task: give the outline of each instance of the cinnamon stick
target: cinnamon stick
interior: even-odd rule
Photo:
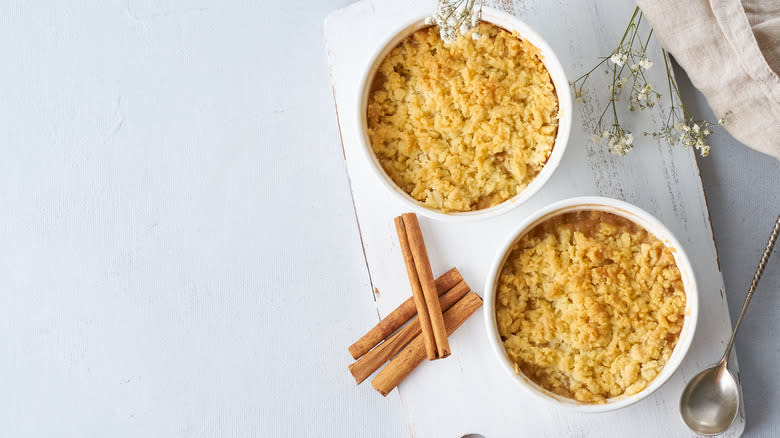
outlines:
[[[406,346],[411,341],[421,333],[421,329],[419,320],[415,319],[389,338],[370,351],[357,361],[349,366],[349,369],[355,379],[357,384],[361,383]],[[451,308],[454,304],[469,292],[470,288],[465,281],[461,281],[447,292],[439,297],[440,306],[444,310]]]
[[[375,326],[347,349],[354,359],[358,359],[365,354],[406,323],[417,314],[417,310],[413,297],[410,297],[383,319]],[[443,294],[462,281],[462,276],[456,268],[452,268],[435,280],[435,285],[439,295]]]
[[[418,274],[411,246],[411,240],[409,236],[406,222],[401,215],[400,217],[395,217],[394,222],[398,236],[412,292],[413,297],[417,311],[418,319],[420,322],[423,342],[428,360],[437,359],[438,353],[426,299],[423,290]]]
[[[385,397],[390,392],[416,367],[425,360],[424,344],[422,336],[417,336],[414,340],[382,369],[372,381],[372,386]],[[444,313],[444,322],[449,336],[482,305],[482,300],[475,292],[470,292]]]
[[[451,355],[441,308],[435,286],[434,279],[423,237],[416,215],[412,213],[404,213],[402,217],[418,278],[420,283],[427,308],[437,351],[438,358],[444,358]],[[427,334],[423,325],[423,336]],[[428,354],[429,360],[432,355]]]

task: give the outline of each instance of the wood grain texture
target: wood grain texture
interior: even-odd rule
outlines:
[[[456,436],[476,432],[490,437],[510,435],[510,431],[522,430],[534,436],[587,435],[622,436],[676,436],[689,434],[677,415],[677,403],[682,386],[694,373],[717,360],[730,328],[727,304],[719,292],[723,289],[705,201],[693,151],[665,146],[638,135],[635,150],[626,157],[617,157],[590,143],[590,134],[582,126],[598,108],[592,94],[589,104],[578,108],[568,148],[559,169],[543,189],[526,204],[486,224],[444,224],[421,220],[434,270],[457,263],[464,278],[478,290],[498,246],[521,218],[554,200],[581,195],[605,195],[629,201],[652,213],[671,229],[691,257],[700,295],[700,318],[691,351],[676,374],[654,396],[621,411],[594,416],[582,415],[543,406],[509,383],[484,342],[483,321],[468,322],[451,340],[455,352],[450,360],[414,371],[399,388],[414,436]],[[326,40],[335,98],[341,118],[341,134],[368,266],[375,287],[392,291],[403,276],[402,267],[383,262],[389,252],[398,251],[387,237],[386,218],[397,215],[402,208],[376,181],[362,155],[356,152],[360,144],[356,125],[356,87],[360,74],[368,67],[368,55],[403,22],[432,8],[430,4],[407,1],[362,1],[331,14],[326,21]],[[585,4],[572,0],[551,2],[521,2],[508,9],[522,14],[521,18],[538,31],[555,50],[570,78],[597,59],[615,43],[633,6],[599,2]],[[651,113],[642,118],[626,117],[636,133],[651,129],[659,114]],[[725,436],[739,436],[744,428],[744,411]],[[507,415],[505,405],[522,404],[525,416]],[[660,68],[649,71],[653,83],[662,83],[664,73]],[[388,310],[383,300],[395,298],[382,294],[376,301],[381,315]],[[448,386],[436,385],[432,372],[456,383]],[[606,80],[596,76],[592,85],[606,89]],[[468,264],[459,260],[468,253]],[[438,406],[434,412],[425,406]],[[441,431],[440,424],[450,425]]]
[[[344,348],[377,319],[341,153],[322,35],[323,17],[346,1],[262,2],[195,0],[88,0],[81,2],[0,2],[0,238],[0,436],[12,438],[405,436],[408,432],[397,393],[383,400],[369,385],[358,389],[346,369],[351,360]]]
[[[367,383],[357,388],[346,368],[352,360],[344,348],[408,296],[393,293],[387,280],[371,281],[358,230],[368,225],[356,223],[328,71],[322,23],[328,13],[349,4],[351,0],[247,1],[173,0],[87,1],[81,2],[0,2],[0,118],[0,315],[0,341],[4,354],[0,366],[0,436],[19,438],[58,437],[410,437],[408,403],[394,391],[384,400]],[[700,287],[715,295],[723,294],[738,311],[779,200],[780,168],[716,130],[711,157],[701,162],[727,288],[719,290],[716,270]],[[771,263],[736,341],[749,416],[746,437],[775,438],[780,435],[780,390],[774,379],[780,355],[774,335],[780,331],[779,263]],[[566,2],[533,0],[507,4],[548,38],[560,32],[555,48],[568,56],[570,38],[594,40],[606,29],[619,32],[629,2]],[[470,342],[465,331],[483,332],[477,314],[451,337],[453,356],[437,366],[456,360]],[[442,245],[422,220],[436,275],[457,264],[459,257],[437,259]],[[644,412],[633,421],[648,434],[677,419]],[[562,430],[599,436],[585,417],[566,418]],[[699,115],[708,116],[706,102],[687,82],[680,85]],[[492,414],[497,423],[529,409],[520,404]],[[480,266],[470,266],[463,274],[479,292]],[[712,316],[698,328],[700,333],[719,325],[718,312],[708,309]],[[384,263],[400,265],[400,253],[391,242]],[[714,362],[719,354],[703,348],[693,361]],[[354,59],[333,67],[334,74],[363,66]],[[292,342],[280,333],[295,333],[306,341]],[[653,399],[636,407],[646,412],[659,401]],[[392,225],[387,222],[380,232],[393,236]],[[426,438],[426,432],[415,425],[414,436]],[[568,65],[570,75],[581,71],[580,65]],[[676,391],[664,388],[672,405]],[[666,436],[691,436],[674,429]],[[610,431],[611,419],[598,424]],[[635,416],[632,410],[613,417]],[[489,248],[476,255],[491,257]],[[481,369],[472,362],[465,371]]]

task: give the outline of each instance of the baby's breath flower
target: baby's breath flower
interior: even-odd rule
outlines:
[[[594,134],[592,140],[596,143],[601,143],[602,138],[606,139],[607,144],[612,152],[620,155],[624,155],[633,148],[633,135],[628,131],[623,130],[620,126],[613,126],[611,130],[607,131],[603,131],[601,137]]]
[[[623,66],[627,60],[628,59],[628,55],[624,53],[619,52],[615,52],[610,58],[611,61],[618,66]]]
[[[445,44],[450,44],[454,43],[455,39],[453,35],[449,30],[449,28],[445,27],[441,27],[440,30],[440,37]]]
[[[612,152],[623,155],[634,147],[634,139],[629,129],[621,123],[620,117],[621,111],[617,108],[624,90],[628,92],[626,107],[629,111],[644,110],[654,108],[662,95],[648,82],[644,72],[652,68],[653,63],[646,54],[653,31],[644,27],[642,10],[636,7],[617,47],[590,70],[571,83],[578,102],[584,102],[584,87],[590,76],[601,67],[612,79],[607,83],[608,101],[594,127],[592,139],[594,143],[606,142]],[[668,94],[671,104],[662,126],[658,131],[644,133],[660,141],[695,148],[703,156],[710,154],[710,147],[707,143],[707,138],[715,124],[694,118],[683,103],[676,81],[671,70],[669,56],[665,50],[661,49],[667,76]],[[721,118],[716,125],[721,125],[725,122]]]
[[[437,9],[431,17],[426,18],[425,23],[428,25],[437,25],[440,29],[440,38],[447,44],[451,44],[455,42],[459,35],[466,35],[477,28],[481,19],[481,9],[484,0],[439,0]],[[477,40],[482,36],[478,31],[471,34],[472,39]]]
[[[707,139],[711,132],[710,128],[716,124],[702,120],[695,120],[691,118],[690,119],[676,122],[670,127],[669,125],[657,135],[666,135],[670,144],[678,143],[685,147],[692,147],[699,151],[700,154],[703,158],[709,155],[711,148],[707,143]],[[677,133],[677,137],[672,140],[672,132]]]

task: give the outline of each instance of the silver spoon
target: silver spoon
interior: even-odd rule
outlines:
[[[741,311],[722,359],[714,366],[703,371],[694,377],[686,386],[681,396],[680,403],[680,411],[683,420],[690,429],[701,435],[717,435],[727,430],[736,417],[739,403],[739,391],[737,382],[727,367],[730,353],[737,333],[748,305],[769,258],[780,230],[780,216],[778,216],[749,288]]]

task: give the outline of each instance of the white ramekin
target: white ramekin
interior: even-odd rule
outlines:
[[[651,394],[664,384],[677,369],[688,351],[694,336],[698,312],[698,296],[694,273],[688,258],[679,242],[664,225],[647,212],[631,204],[610,198],[598,197],[577,197],[557,202],[534,213],[523,221],[500,248],[496,259],[492,265],[485,286],[484,311],[488,340],[496,354],[498,360],[509,376],[531,395],[561,407],[571,408],[583,412],[604,412],[626,407],[643,399]],[[563,213],[583,210],[597,210],[611,213],[624,217],[641,226],[658,238],[671,250],[681,274],[686,295],[685,317],[681,334],[669,360],[661,372],[645,389],[634,395],[611,398],[601,404],[586,404],[558,395],[546,390],[523,375],[515,373],[512,362],[506,353],[498,332],[495,311],[496,288],[501,269],[514,243],[535,226],[548,219]]]
[[[402,24],[379,45],[360,81],[356,114],[358,135],[366,159],[377,178],[390,193],[405,204],[409,210],[434,219],[449,221],[457,221],[483,219],[498,216],[520,205],[529,199],[549,180],[562,158],[568,141],[572,120],[572,104],[569,86],[564,70],[549,45],[534,31],[524,23],[513,16],[495,9],[483,8],[482,20],[517,33],[540,50],[540,56],[551,77],[556,90],[559,108],[559,123],[557,135],[552,152],[546,164],[530,184],[514,197],[490,208],[469,212],[446,213],[424,206],[397,186],[391,178],[386,174],[371,148],[367,132],[366,110],[371,84],[379,66],[386,56],[397,44],[417,30],[428,27],[424,22],[426,16],[420,16]]]

